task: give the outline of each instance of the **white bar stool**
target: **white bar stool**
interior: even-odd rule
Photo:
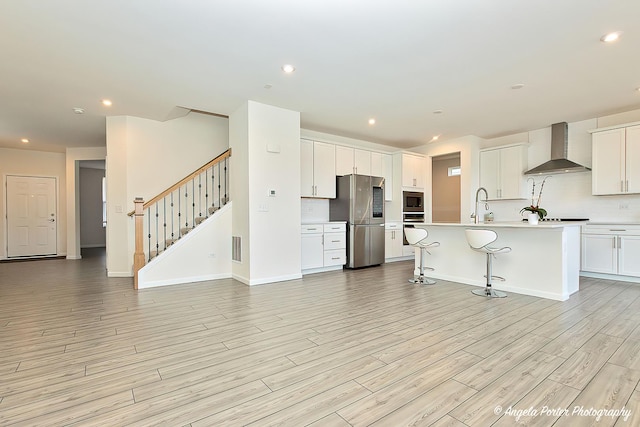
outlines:
[[[503,277],[492,275],[492,256],[499,254],[511,252],[511,247],[503,247],[499,248],[488,246],[492,243],[497,240],[497,234],[494,230],[474,229],[466,229],[465,233],[467,241],[472,250],[486,254],[487,261],[486,282],[486,287],[482,290],[478,289],[471,292],[476,295],[497,298],[503,298],[508,295],[503,292],[492,290],[492,279],[505,280]]]
[[[424,269],[435,270],[432,268],[424,266],[424,254],[425,252],[430,254],[427,249],[439,246],[440,242],[433,242],[427,243],[426,239],[428,236],[428,230],[421,228],[404,228],[404,232],[408,243],[412,246],[420,249],[420,261],[419,276],[409,279],[410,283],[429,285],[433,285],[437,282],[424,276]]]

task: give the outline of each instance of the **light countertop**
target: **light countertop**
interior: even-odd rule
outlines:
[[[541,221],[536,225],[531,225],[525,221],[495,221],[493,222],[488,222],[476,224],[474,223],[415,223],[416,226],[433,226],[437,227],[441,226],[458,227],[496,228],[523,228],[528,229],[543,228],[548,229],[581,226],[587,224],[587,221],[569,221],[557,222],[549,221],[547,222]]]

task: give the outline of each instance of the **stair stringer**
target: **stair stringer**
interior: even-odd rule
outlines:
[[[232,203],[231,201],[173,244],[138,271],[138,289],[212,280],[232,277],[231,250]]]

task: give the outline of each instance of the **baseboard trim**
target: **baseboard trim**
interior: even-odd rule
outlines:
[[[194,283],[206,281],[222,279],[227,279],[232,277],[230,273],[219,273],[207,275],[188,277],[166,280],[160,280],[144,283],[144,281],[139,277],[138,289],[142,289],[183,284]]]

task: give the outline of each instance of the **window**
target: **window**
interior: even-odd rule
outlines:
[[[460,176],[461,174],[461,167],[459,166],[455,166],[453,167],[449,167],[448,170],[448,176]]]

